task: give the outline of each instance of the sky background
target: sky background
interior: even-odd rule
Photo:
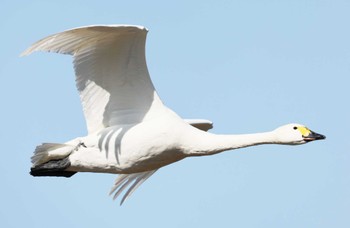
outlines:
[[[162,227],[238,227],[242,228],[265,227],[271,228],[290,227],[324,228],[333,227],[341,228],[350,227],[350,142],[349,138],[350,56],[350,0],[252,1],[125,1],[37,1],[2,0],[0,9],[1,49],[0,60],[1,146],[0,227]],[[20,59],[19,54],[34,42],[48,35],[68,29],[93,24],[134,24],[146,26],[149,30],[146,49],[148,67],[155,86],[164,103],[185,118],[205,118],[214,121],[213,133],[251,133],[271,130],[281,125],[295,122],[304,124],[315,131],[326,135],[328,139],[300,146],[287,146],[267,145],[225,152],[214,156],[186,159],[163,168],[143,184],[122,207],[107,195],[117,175],[86,173],[78,174],[70,178],[35,178],[29,175],[30,158],[36,145],[45,142],[64,142],[87,133],[77,91],[75,87],[71,56],[37,53]]]

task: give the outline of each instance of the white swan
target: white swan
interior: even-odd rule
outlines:
[[[87,125],[88,133],[87,137],[80,137],[63,144],[47,143],[37,146],[32,159],[31,175],[36,176],[70,176],[77,172],[99,172],[120,174],[117,179],[111,191],[115,198],[128,187],[121,203],[142,183],[161,167],[191,156],[200,156],[216,154],[223,151],[262,144],[278,144],[297,145],[326,137],[313,132],[301,124],[288,124],[270,132],[239,135],[217,135],[205,132],[213,126],[209,120],[184,120],[163,104],[156,92],[149,76],[145,59],[145,44],[147,29],[141,26],[119,25],[99,25],[77,28],[52,35],[37,42],[21,54],[28,55],[35,51],[47,51],[73,55],[77,88],[79,92]]]

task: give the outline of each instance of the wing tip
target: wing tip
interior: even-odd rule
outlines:
[[[25,50],[21,53],[20,53],[19,57],[22,57],[30,55],[30,54],[34,51],[30,49],[32,48],[28,48]]]
[[[209,120],[203,119],[184,119],[185,121],[186,122],[194,127],[195,127],[201,130],[206,131],[207,131],[213,128],[213,122]]]
[[[115,200],[125,189],[126,191],[123,196],[120,203],[121,206],[128,198],[129,198],[138,187],[157,171],[158,170],[151,170],[153,171],[148,171],[139,173],[129,174],[120,174],[116,180],[115,183],[110,192],[109,195],[114,195],[112,200]]]
[[[97,24],[95,25],[91,25],[78,27],[61,32],[62,33],[63,33],[74,30],[83,29],[91,29],[102,28],[100,29],[107,28],[125,28],[136,29],[141,31],[145,31],[146,33],[149,31],[145,26],[128,24],[109,24],[111,25],[103,24]],[[19,55],[21,57],[27,56],[33,53],[33,52],[41,50],[45,51],[49,51],[60,52],[60,50],[46,50],[46,49],[42,47],[39,46],[45,44],[50,38],[54,38],[57,34],[54,34],[40,40],[33,44]]]

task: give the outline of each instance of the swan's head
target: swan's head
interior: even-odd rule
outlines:
[[[321,140],[326,138],[324,135],[316,133],[312,131],[308,128],[303,125],[299,124],[287,124],[276,129],[274,132],[278,140],[278,143],[284,144],[295,145],[302,144],[313,141],[317,140]]]

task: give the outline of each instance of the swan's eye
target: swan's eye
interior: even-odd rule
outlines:
[[[295,130],[299,129],[295,126],[292,128]]]

